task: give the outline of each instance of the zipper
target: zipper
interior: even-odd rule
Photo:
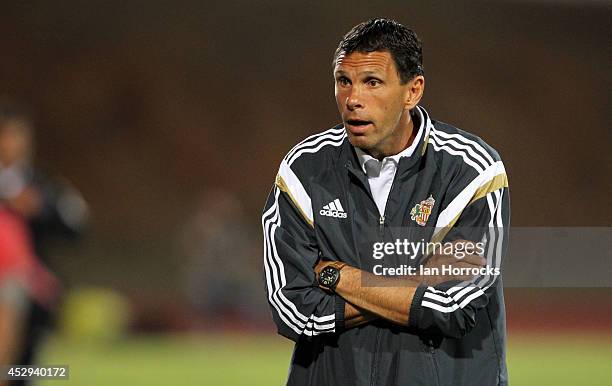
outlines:
[[[380,329],[376,329],[376,335],[374,355],[372,367],[372,370],[370,384],[372,386],[378,386],[377,380],[378,376],[378,358],[380,354],[380,337],[381,333]]]
[[[429,351],[433,367],[435,379],[436,379],[436,385],[440,385],[439,375],[438,371],[438,367],[436,358],[434,344],[432,339],[430,339],[429,342]]]
[[[374,386],[378,386],[377,379],[379,370],[378,366],[380,353],[381,338],[382,330],[377,328],[376,332],[375,347],[371,374],[370,385]],[[364,181],[361,175],[354,170],[350,161],[345,164],[345,166],[357,179],[363,186],[375,207],[377,208],[376,202],[369,188],[369,183],[367,179]],[[379,219],[378,223],[379,225],[378,233],[381,241],[384,241],[384,232],[387,208],[385,207],[384,213],[379,213]],[[389,194],[390,195],[393,189],[395,182],[398,177],[397,170],[393,179]]]
[[[389,198],[390,197],[392,192],[393,192],[393,188],[398,177],[399,164],[398,163],[397,167],[395,175],[394,175],[387,199],[387,203],[385,205],[384,213],[382,213],[379,219],[379,233],[382,238],[384,236],[384,229],[386,217],[387,206]],[[385,240],[381,239],[381,242]]]
[[[384,236],[385,216],[384,215],[381,215],[379,219],[379,235],[381,238],[381,241],[385,241],[383,240],[382,239]]]

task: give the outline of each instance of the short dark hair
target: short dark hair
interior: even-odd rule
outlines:
[[[32,120],[32,116],[28,109],[7,96],[0,95],[0,132],[13,123],[18,122],[20,130],[27,132],[31,132]]]
[[[348,55],[354,52],[363,52],[386,51],[390,53],[394,60],[400,77],[401,83],[404,84],[416,76],[424,74],[422,51],[422,44],[415,32],[394,20],[378,18],[380,19],[372,19],[361,23],[352,28],[341,40],[334,54],[333,65],[335,67],[338,57],[342,54]]]

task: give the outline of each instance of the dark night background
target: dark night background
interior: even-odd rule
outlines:
[[[58,243],[53,261],[57,271],[72,285],[84,284],[109,286],[136,296],[172,299],[179,296],[178,284],[184,259],[177,244],[181,228],[207,194],[219,189],[232,193],[243,204],[249,226],[258,237],[260,212],[280,161],[288,149],[308,135],[328,128],[339,120],[332,95],[331,56],[341,36],[356,23],[372,17],[391,17],[413,28],[423,41],[427,84],[423,103],[432,117],[478,134],[501,153],[510,179],[513,226],[611,226],[612,167],[609,93],[611,88],[610,53],[612,7],[609,2],[457,1],[453,2],[387,1],[383,6],[365,0],[338,3],[269,1],[250,2],[74,1],[4,2],[0,12],[0,92],[31,106],[37,127],[37,164],[44,169],[61,174],[81,190],[91,206],[93,221],[89,235],[75,247]],[[261,252],[253,256],[253,275],[260,276]]]

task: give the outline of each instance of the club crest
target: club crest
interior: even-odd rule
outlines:
[[[413,207],[410,213],[412,220],[416,221],[417,224],[421,226],[425,226],[428,219],[432,211],[432,209],[435,203],[435,200],[431,194],[427,199],[422,201],[418,204]]]

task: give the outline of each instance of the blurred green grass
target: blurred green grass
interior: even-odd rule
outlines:
[[[38,381],[37,386],[56,386],[82,385],[93,386],[124,385],[182,385],[282,385],[286,379],[292,344],[284,338],[272,335],[226,334],[222,335],[168,335],[134,336],[113,343],[91,344],[56,338],[50,339],[41,356],[41,363],[51,365],[68,364],[70,368],[70,381]],[[518,386],[574,385],[579,384],[594,386],[611,384],[609,371],[612,360],[612,341],[609,336],[605,337],[572,335],[510,335],[508,361],[511,385]]]

